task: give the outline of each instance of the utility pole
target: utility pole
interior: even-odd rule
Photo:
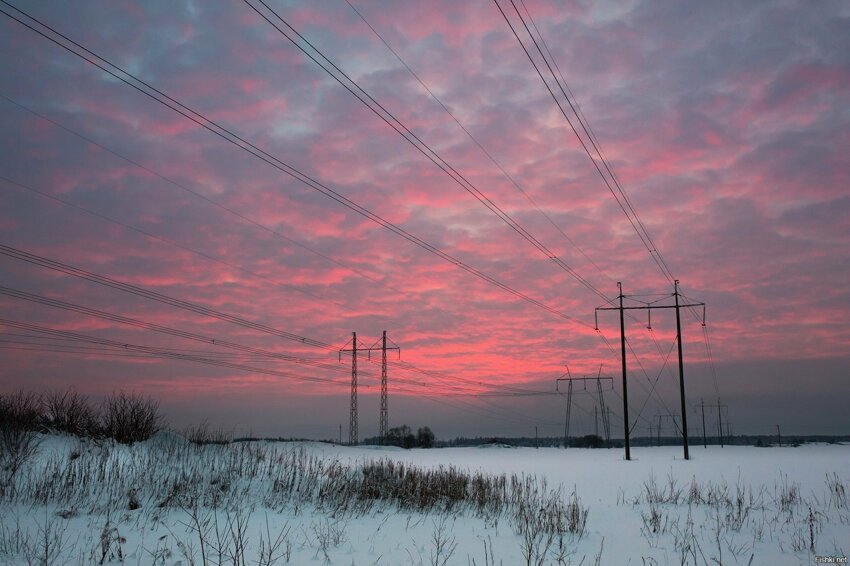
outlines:
[[[705,408],[716,408],[718,412],[717,416],[718,422],[718,440],[722,448],[724,445],[724,438],[722,416],[722,409],[728,409],[728,405],[720,403],[718,398],[718,403],[714,404],[705,404],[702,399],[699,406],[702,412],[704,441],[706,445],[705,435],[706,437],[705,414]]]
[[[662,419],[669,419],[673,421],[674,434],[679,428],[676,422],[678,415],[667,413],[665,414],[657,414],[658,422],[658,446],[661,446],[661,435],[660,435],[662,428]]]
[[[599,406],[606,440],[606,444],[610,445],[610,422],[607,408],[605,404],[602,386],[601,383],[601,375],[602,365],[600,365],[599,371],[597,377],[597,390]],[[598,428],[597,430],[597,437],[598,435]]]
[[[627,377],[625,335],[624,311],[622,286],[621,282],[618,282],[619,298],[620,331],[621,335],[621,352],[622,376],[624,415],[624,432],[625,458],[628,462],[630,459],[629,426],[628,406]]]
[[[342,425],[340,422],[339,427],[339,443],[341,446],[342,442]]]
[[[780,428],[778,424],[776,426],[777,431],[778,443],[779,447],[781,447],[782,446],[781,441],[781,437]]]
[[[660,432],[661,434],[662,420],[662,416],[658,414],[657,442],[657,446],[661,447],[661,437]]]
[[[535,425],[535,449],[537,449],[539,448],[538,439],[538,427],[539,426]]]
[[[357,369],[357,352],[366,352],[370,360],[372,351],[381,350],[382,354],[381,387],[381,398],[379,432],[382,444],[386,442],[388,427],[387,400],[387,359],[386,354],[387,350],[398,350],[400,358],[400,348],[396,345],[387,348],[386,331],[383,331],[381,348],[377,347],[377,341],[370,347],[358,347],[356,332],[352,332],[351,348],[343,348],[338,351],[340,360],[343,353],[352,353],[352,371],[350,413],[350,433],[349,444],[354,445],[358,444]]]
[[[594,378],[588,377],[572,378],[567,366],[567,373],[556,379],[556,391],[559,391],[559,381],[565,381],[568,383],[567,394],[567,405],[565,421],[564,444],[568,445],[569,426],[573,391],[573,382],[581,382],[584,386],[584,391],[587,391],[587,381],[596,381],[597,385],[597,391],[600,402],[604,408],[604,399],[602,393],[602,381],[610,382],[612,390],[613,388],[613,377],[607,376],[601,376],[601,366],[598,375]],[[594,406],[594,417],[596,425],[596,434],[598,434],[597,406]],[[603,413],[603,426],[606,426],[607,419]]]
[[[597,437],[599,436],[598,431],[598,407],[594,405],[594,426],[595,436]]]
[[[569,429],[572,395],[572,389],[573,387],[571,374],[568,365],[566,365],[567,373],[562,375],[560,378],[556,379],[556,391],[558,391],[559,381],[564,380],[564,375],[569,376],[566,379],[568,382],[567,403],[565,416],[564,435],[564,449],[568,448]]]
[[[721,406],[719,401],[717,406],[718,410],[718,421],[719,437],[721,448],[724,447],[723,439],[722,416]]]
[[[596,308],[597,320],[596,328],[598,332],[598,311],[618,310],[620,315],[621,352],[623,375],[624,422],[626,459],[630,460],[629,439],[628,404],[626,361],[626,349],[624,315],[625,310],[647,310],[650,315],[652,309],[676,309],[677,337],[679,360],[680,386],[680,400],[683,414],[682,421],[682,435],[685,460],[689,458],[689,451],[685,410],[686,402],[683,372],[682,337],[681,333],[680,308],[703,307],[703,326],[705,322],[705,303],[679,303],[679,280],[674,281],[674,291],[671,295],[676,303],[672,305],[657,304],[658,300],[651,302],[638,301],[644,303],[640,306],[624,306],[624,299],[628,297],[622,294],[622,284],[618,282],[619,296],[619,307],[609,307],[605,306]],[[614,302],[610,300],[606,305]]]
[[[702,424],[702,428],[704,443],[704,448],[707,448],[707,440],[705,422],[705,409],[704,400],[701,399],[701,404]]]
[[[685,460],[689,460],[689,447],[686,404],[683,363],[682,342],[680,316],[679,293],[678,291],[679,281],[677,278],[674,282],[674,291],[678,349],[679,376],[682,428],[684,455]]]
[[[566,449],[568,447],[569,429],[572,395],[572,381],[570,380],[568,384],[567,404],[565,418],[564,441],[564,445]],[[557,389],[557,382],[556,387]]]

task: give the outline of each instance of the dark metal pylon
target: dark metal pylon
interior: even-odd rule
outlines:
[[[352,354],[351,377],[350,410],[349,445],[353,446],[358,444],[358,422],[359,418],[358,413],[357,371],[357,355],[358,351],[357,342],[357,336],[356,332],[352,332],[351,348],[347,349],[343,348],[339,350],[339,359],[341,360],[342,353],[349,352]]]
[[[569,437],[569,430],[573,389],[573,382],[578,381],[582,382],[586,391],[586,381],[596,381],[598,397],[602,414],[604,431],[606,435],[606,442],[610,444],[610,437],[609,416],[604,403],[603,390],[601,384],[602,380],[610,381],[613,390],[613,377],[605,376],[601,376],[601,365],[598,376],[594,378],[586,377],[572,378],[571,374],[567,365],[567,375],[556,379],[556,391],[559,391],[559,381],[565,381],[568,383],[567,390],[567,403],[565,419],[564,440],[565,447],[568,447]]]
[[[400,349],[399,345],[387,346],[387,331],[383,330],[380,348],[376,347],[377,341],[370,347],[362,347],[358,348],[356,332],[352,332],[352,347],[339,349],[339,356],[341,361],[342,353],[348,352],[352,353],[352,371],[350,413],[350,426],[349,445],[355,445],[359,443],[358,426],[359,417],[358,412],[357,373],[357,352],[366,352],[370,360],[372,351],[381,350],[382,354],[381,386],[379,434],[383,445],[386,441],[388,430],[388,416],[387,361],[386,350],[397,350],[400,357]]]
[[[624,298],[632,298],[623,294],[621,282],[617,283],[619,292],[618,296],[619,306],[615,307],[596,307],[595,316],[597,320],[595,328],[598,333],[598,311],[619,311],[621,342],[621,358],[623,381],[624,433],[625,460],[630,460],[630,453],[628,403],[625,326],[624,316],[626,310],[645,310],[649,313],[654,309],[675,309],[676,319],[678,351],[680,398],[682,417],[682,431],[684,458],[689,460],[689,449],[685,390],[684,381],[681,325],[680,320],[680,308],[703,307],[702,323],[705,327],[705,303],[699,303],[683,304],[679,302],[679,280],[674,280],[674,293],[665,296],[675,298],[675,305],[659,305],[657,300],[640,306],[624,306]],[[613,299],[606,304],[612,303]]]

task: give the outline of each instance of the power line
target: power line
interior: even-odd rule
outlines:
[[[373,282],[378,283],[400,294],[408,294],[390,285],[381,279],[374,277],[347,263],[329,256],[258,221],[169,177],[162,174],[152,168],[138,162],[115,150],[83,134],[52,118],[40,113],[0,92],[0,98],[52,125],[114,156],[135,167],[160,179],[173,188],[183,191],[237,218],[241,221],[265,232],[289,244],[297,247]]]
[[[305,376],[269,369],[242,365],[222,360],[218,360],[192,355],[178,353],[164,349],[101,338],[66,331],[62,331],[28,323],[0,318],[0,325],[35,332],[96,344],[148,354],[155,354],[169,359],[187,361],[216,366],[247,371],[296,380],[339,385],[347,385],[344,381],[318,377]]]
[[[0,254],[15,259],[118,290],[201,315],[217,319],[261,332],[301,343],[307,345],[333,351],[333,346],[327,343],[275,328],[193,303],[175,298],[112,278],[81,269],[9,246],[0,243]]]
[[[339,371],[339,366],[332,364],[267,350],[207,336],[116,314],[103,311],[11,288],[0,285],[0,294],[22,300],[97,318],[158,333],[258,355],[268,358],[299,364]]]
[[[583,251],[566,235],[536,203],[522,188],[513,178],[495,159],[472,134],[424,82],[418,75],[389,44],[373,26],[368,21],[363,15],[349,0],[345,0],[346,2],[352,9],[398,60],[429,94],[442,108],[458,125],[467,135],[482,151],[500,170],[503,174],[514,186],[521,193],[535,206],[540,213],[544,215],[555,228],[559,230],[566,239],[581,252],[583,256],[594,265],[603,275],[609,279],[612,279],[604,273]],[[315,51],[332,65],[355,86],[365,93],[354,81],[349,78],[331,62],[317,49],[311,44],[307,42]],[[594,288],[594,292],[603,298],[608,298],[601,292]],[[297,34],[298,34],[299,38],[304,39],[302,36],[284,21],[285,24]],[[658,352],[662,354],[660,346],[653,336]],[[614,176],[613,170],[609,169],[610,174]],[[301,49],[303,50],[296,42],[292,42]],[[275,13],[276,16],[283,21],[282,18]],[[597,151],[601,152],[601,144]],[[536,30],[536,24],[531,20],[535,28]],[[538,33],[543,40],[542,36],[538,29]],[[569,88],[565,81],[565,87],[566,85],[568,90]],[[549,52],[548,47],[546,45],[547,52]],[[590,127],[589,122],[586,128]],[[323,68],[325,67],[317,62]],[[575,105],[578,106],[577,100]],[[580,106],[578,109],[581,112]],[[305,52],[305,54],[310,55]],[[608,167],[606,163],[606,168]]]
[[[308,345],[328,350],[336,349],[320,341],[272,328],[205,307],[177,299],[152,291],[80,269],[11,247],[0,244],[0,255],[4,255],[119,290],[169,305],[229,322],[277,336],[281,336]],[[118,322],[195,340],[256,353],[279,359],[303,359],[219,340],[130,318],[35,295],[0,286],[0,293],[69,310]],[[439,373],[419,368],[408,363],[402,363],[402,368],[407,370],[429,375],[442,377]],[[484,382],[471,382],[487,386]]]
[[[148,97],[160,103],[228,142],[366,218],[463,270],[511,294],[561,318],[591,328],[588,324],[525,294],[464,262],[354,202],[334,190],[245,140],[236,134],[188,107],[59,32],[4,0],[0,1],[42,28],[39,29],[1,8],[0,12],[60,47],[77,56]]]
[[[81,206],[72,202],[0,175],[0,180],[22,189],[99,219],[127,229],[149,238],[193,254],[203,258],[240,271],[255,278],[264,280],[283,287],[323,301],[327,300],[309,291],[296,286],[287,284],[263,275],[244,267],[216,257],[182,244],[98,212]],[[341,307],[340,303],[334,303]]]
[[[247,0],[243,1],[303,53],[313,61],[409,143],[466,191],[498,217],[508,226],[537,249],[546,257],[592,292],[603,298],[607,298],[595,286],[580,275],[507,213],[427,144],[423,141],[388,110],[343,71],[263,0],[258,0],[271,14],[295,35],[297,39],[293,37]],[[315,57],[317,56],[332,67],[333,71]],[[316,56],[305,48],[303,44],[307,44]]]
[[[36,30],[27,24],[23,22],[20,23],[22,23],[31,29],[32,29],[38,33],[46,37],[55,43],[56,43],[66,49],[78,55],[78,56],[82,56],[78,53],[77,53],[70,49],[68,49],[68,47],[58,42],[54,39],[47,36],[43,33],[38,30]],[[131,84],[129,82],[126,84],[129,84],[138,90],[142,91],[143,93],[153,97],[149,92],[143,91],[138,86]],[[107,72],[111,72],[108,69],[105,69],[96,63],[84,57],[82,57],[90,61],[89,62],[96,65],[97,66],[101,67],[101,69]],[[203,124],[199,123],[199,125],[201,125],[212,131],[211,128],[210,128]],[[182,114],[179,110],[169,105],[172,109],[181,113]],[[458,267],[464,268],[465,267],[457,263]],[[5,15],[12,17],[8,13],[4,12]],[[4,1],[3,3],[7,5],[11,6],[11,5]],[[117,77],[115,78],[118,78],[122,80],[124,80],[120,78],[122,77],[118,77],[115,75],[114,74],[112,75]],[[221,134],[219,133],[214,131],[213,134],[214,133],[218,133],[216,134],[221,136]],[[566,317],[565,315],[565,319],[566,318],[572,319],[572,317]],[[191,119],[193,118],[190,116],[186,116],[187,117]],[[15,19],[20,22],[18,19],[13,17],[13,19]],[[231,141],[232,144],[234,142],[231,140],[227,140],[230,141]],[[452,261],[452,259],[448,259],[448,261]],[[161,100],[157,99],[158,101],[162,102]],[[179,105],[184,108],[186,108],[181,105],[183,104]],[[582,322],[580,321],[575,321],[580,323]],[[83,46],[79,46],[83,49],[86,49],[81,47]],[[560,313],[561,315],[564,313]],[[257,156],[256,154],[253,155]],[[243,149],[245,149],[244,146]],[[15,9],[17,10],[16,7]],[[128,81],[123,81],[126,82]],[[525,297],[520,297],[523,298]],[[78,43],[77,45],[79,45]],[[87,49],[86,51],[88,51]],[[91,53],[90,51],[89,53]],[[92,55],[94,55],[93,53]],[[113,73],[109,73],[111,74]],[[157,92],[159,92],[158,90]],[[154,98],[156,98],[155,96]],[[179,104],[178,102],[177,104]],[[168,105],[167,103],[166,105]],[[183,115],[185,116],[185,114]],[[241,139],[240,137],[239,139]],[[242,141],[244,141],[243,139]],[[241,145],[240,147],[242,147]],[[252,151],[251,153],[253,153]],[[444,259],[446,259],[445,257]],[[539,304],[538,306],[540,306]]]
[[[433,91],[386,40],[356,7],[348,0],[344,0],[363,22],[386,47],[432,98],[452,119],[470,139],[499,170],[515,189],[520,192],[553,227],[592,265],[605,277],[614,282],[585,252],[574,240],[567,235],[564,231],[538,204],[534,199],[497,160]]]
[[[560,80],[556,75],[513,0],[510,1],[516,13],[554,80],[578,121],[625,203],[625,208],[622,204],[574,125],[567,115],[557,97],[551,89],[505,13],[497,0],[493,0],[519,43],[585,151],[632,226],[641,241],[668,282],[672,283],[675,279],[669,266],[649,233],[603,150],[588,121],[566,81],[524,1],[520,0],[547,53],[557,69]],[[716,391],[719,395],[709,337],[703,320],[704,340]],[[696,314],[693,308],[689,308],[695,318]],[[633,215],[634,221],[630,218],[628,210]],[[564,87],[573,96],[568,96]]]
[[[583,148],[612,194],[615,198],[640,239],[665,277],[671,284],[674,278],[636,212],[624,190],[613,173],[611,167],[598,148],[570,98],[565,91],[516,5],[514,0],[510,1],[525,30],[547,67],[561,93],[567,101],[572,111],[604,166],[626,205],[624,207],[605,175],[572,122],[567,116],[557,97],[548,84],[544,77],[499,4],[498,0],[494,1],[540,77],[546,86]],[[627,207],[634,217],[634,222],[629,214]]]

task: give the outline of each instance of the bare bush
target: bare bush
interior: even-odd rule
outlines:
[[[114,393],[104,400],[102,407],[102,429],[104,434],[120,443],[129,444],[146,440],[162,429],[162,418],[157,401],[134,393],[119,392]]]
[[[456,537],[452,534],[450,529],[446,523],[446,516],[441,516],[439,520],[434,521],[433,530],[431,537],[432,549],[430,553],[430,563],[434,566],[445,566],[451,558],[455,552],[457,547]]]
[[[40,443],[40,439],[34,431],[39,427],[42,419],[40,398],[34,394],[19,391],[15,393],[0,395],[0,468],[6,472],[6,477],[0,485],[0,494],[4,493],[6,486],[14,492],[13,481],[18,471],[36,452]]]
[[[69,388],[61,392],[51,392],[43,395],[43,405],[47,426],[55,430],[79,436],[93,436],[98,434],[98,420],[97,415],[88,398]]]
[[[229,444],[233,438],[233,433],[225,430],[221,427],[214,429],[210,427],[208,421],[204,421],[195,426],[187,427],[183,432],[183,436],[190,442],[197,445],[206,445],[211,444],[222,445]]]
[[[4,427],[11,427],[26,430],[37,430],[40,426],[43,418],[41,397],[31,392],[18,391],[14,393],[0,394],[0,425]]]
[[[124,555],[122,545],[126,541],[120,534],[117,527],[111,524],[109,515],[107,514],[106,521],[100,535],[98,551],[99,551],[100,557],[97,564],[103,564],[107,561],[112,561],[116,560],[123,563]],[[93,559],[95,555],[95,551],[93,551]]]
[[[573,491],[566,508],[567,520],[566,527],[568,532],[579,539],[584,535],[586,527],[589,508],[582,506],[581,501],[576,492]]]
[[[542,566],[545,562],[547,555],[558,537],[556,532],[546,530],[542,522],[532,512],[525,512],[518,521],[518,527],[521,537],[521,552],[527,566]]]
[[[787,477],[783,476],[780,483],[775,485],[774,494],[774,501],[779,510],[784,513],[793,513],[794,508],[803,501],[800,493],[799,486],[793,483],[788,484]]]
[[[850,499],[848,499],[847,488],[835,472],[831,476],[827,473],[826,478],[826,482],[829,494],[829,506],[838,509],[846,509],[850,508]]]
[[[280,560],[289,563],[292,552],[292,544],[289,539],[291,530],[289,523],[285,522],[279,531],[276,537],[272,537],[272,532],[269,526],[268,516],[266,514],[265,521],[265,538],[262,531],[259,533],[259,546],[257,562],[258,566],[272,566]]]

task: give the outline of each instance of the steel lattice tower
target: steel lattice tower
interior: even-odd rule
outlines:
[[[357,365],[357,352],[366,352],[371,361],[371,352],[380,349],[382,353],[381,384],[380,414],[379,435],[383,444],[388,434],[388,429],[387,360],[387,350],[397,350],[400,358],[400,347],[395,345],[388,347],[387,331],[384,329],[381,341],[381,347],[377,347],[378,341],[368,347],[363,346],[358,348],[356,332],[352,332],[351,349],[344,346],[339,351],[340,361],[343,353],[352,353],[351,377],[350,426],[349,444],[357,445],[359,441],[358,428]]]
[[[358,408],[357,385],[357,341],[356,332],[352,332],[352,360],[350,414],[350,427],[349,444],[353,446],[358,444]]]
[[[382,358],[381,381],[380,416],[379,432],[382,444],[385,444],[388,432],[388,405],[387,382],[387,340],[386,331],[384,329],[382,339]]]

